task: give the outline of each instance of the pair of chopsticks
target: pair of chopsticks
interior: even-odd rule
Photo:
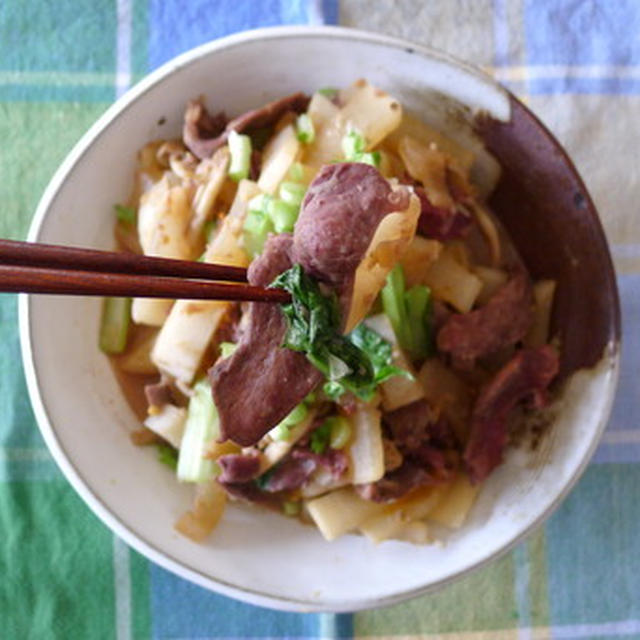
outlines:
[[[290,296],[286,291],[253,286],[246,283],[247,273],[245,268],[217,264],[143,256],[133,254],[0,239],[0,292],[127,297],[274,302],[289,302]]]

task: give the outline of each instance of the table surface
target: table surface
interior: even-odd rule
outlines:
[[[125,546],[102,525],[67,484],[45,448],[29,405],[19,355],[15,296],[0,295],[0,576],[0,638],[258,638],[408,637],[464,639],[640,637],[640,286],[640,1],[634,0],[433,0],[426,3],[408,0],[268,0],[183,1],[179,0],[5,0],[0,6],[0,237],[24,238],[38,199],[55,169],[78,138],[117,97],[146,73],[191,46],[243,29],[276,24],[336,23],[410,38],[479,64],[516,93],[541,117],[572,155],[600,211],[616,265],[623,309],[623,357],[619,392],[608,429],[590,466],[573,492],[550,520],[512,553],[442,591],[397,606],[350,615],[281,613],[249,606],[203,590],[159,568]]]

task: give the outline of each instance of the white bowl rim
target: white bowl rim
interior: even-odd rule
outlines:
[[[610,343],[603,355],[609,363],[612,374],[611,393],[603,409],[596,434],[567,484],[543,513],[507,545],[489,554],[477,563],[429,585],[358,603],[354,606],[328,608],[322,602],[273,596],[263,592],[240,588],[186,567],[167,553],[156,548],[136,535],[132,530],[104,505],[72,465],[49,419],[39,387],[31,340],[30,295],[19,294],[18,317],[21,351],[28,392],[38,426],[49,450],[66,479],[98,518],[129,546],[163,568],[206,589],[255,605],[290,612],[347,612],[391,605],[437,590],[505,555],[540,526],[572,490],[592,457],[608,422],[618,381],[620,355],[619,342]],[[292,25],[253,29],[217,39],[194,48],[174,58],[146,76],[120,98],[113,103],[79,140],[56,171],[41,197],[27,235],[27,241],[37,242],[47,211],[68,175],[91,145],[105,132],[116,117],[163,79],[196,60],[211,53],[259,40],[311,37],[357,40],[404,50],[457,67],[475,76],[494,90],[511,94],[480,69],[451,55],[408,40],[345,27]]]

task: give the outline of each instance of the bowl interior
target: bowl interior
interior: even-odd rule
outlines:
[[[593,368],[573,376],[566,387],[557,423],[536,453],[514,452],[483,488],[467,525],[451,535],[444,547],[418,547],[393,541],[376,547],[354,535],[329,545],[314,529],[270,513],[234,506],[207,543],[198,546],[175,533],[172,524],[191,502],[191,489],[178,484],[169,470],[158,464],[153,453],[131,446],[127,433],[138,424],[121,394],[107,360],[97,349],[100,300],[41,296],[21,299],[21,329],[29,389],[44,437],[66,475],[94,511],[132,546],[167,568],[202,585],[254,603],[292,610],[349,610],[387,604],[438,586],[504,551],[550,512],[569,488],[588,459],[607,418],[616,378],[616,308],[601,308],[604,330]],[[338,29],[278,29],[224,39],[168,64],[105,114],[69,157],[44,195],[31,232],[31,240],[85,246],[112,248],[112,204],[126,200],[131,187],[136,149],[153,138],[179,136],[185,101],[202,93],[210,106],[234,114],[290,92],[328,86],[344,86],[362,76],[398,97],[402,103],[448,134],[478,149],[474,115],[481,109],[493,123],[508,123],[514,107],[508,95],[471,69],[453,64],[445,57],[386,38]],[[568,305],[562,316],[586,324],[584,307]],[[609,258],[596,218],[594,237]],[[578,258],[588,261],[588,252],[577,247]]]

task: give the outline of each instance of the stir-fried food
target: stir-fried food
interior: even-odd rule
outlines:
[[[175,526],[193,539],[204,539],[223,515],[226,499],[246,501],[315,523],[328,541],[354,530],[377,542],[391,538],[428,542],[435,525],[460,528],[481,484],[502,463],[512,430],[547,404],[547,390],[558,370],[558,351],[548,344],[554,282],[532,282],[514,247],[483,201],[469,176],[474,159],[470,152],[405,112],[397,100],[362,80],[343,90],[321,90],[309,97],[299,92],[229,120],[224,113],[210,114],[201,100],[188,103],[182,140],[152,142],[140,150],[135,192],[129,207],[118,206],[116,235],[124,250],[247,267],[250,284],[283,288],[291,294],[290,304],[173,300],[106,300],[100,341],[129,386],[145,387],[144,426],[133,435],[138,443],[156,445],[161,460],[176,469],[177,480],[196,485],[195,503]]]

